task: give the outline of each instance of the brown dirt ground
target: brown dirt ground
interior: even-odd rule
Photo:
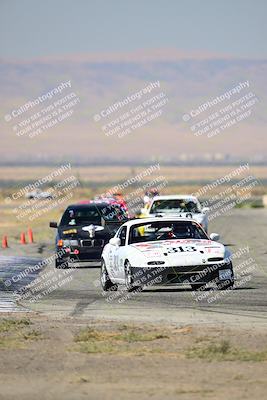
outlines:
[[[0,316],[0,372],[1,386],[0,399],[10,400],[17,399],[26,400],[39,399],[108,399],[125,400],[137,398],[144,399],[228,399],[262,399],[266,397],[267,385],[266,375],[267,369],[267,334],[261,329],[245,329],[201,326],[153,325],[126,324],[109,321],[92,320],[88,321],[76,319],[55,320],[32,313],[24,316],[4,315]]]

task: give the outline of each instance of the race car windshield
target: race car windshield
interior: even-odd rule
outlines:
[[[191,200],[181,199],[170,199],[166,200],[155,200],[152,205],[151,210],[150,212],[154,214],[164,212],[164,213],[183,212],[196,213],[200,213],[201,211],[199,203],[196,202]]]
[[[152,241],[166,240],[185,239],[208,239],[208,237],[204,231],[194,222],[179,221],[161,222],[156,221],[156,222],[141,224],[133,226],[130,231],[129,244]]]
[[[119,206],[115,205],[92,205],[94,204],[83,207],[75,207],[67,209],[64,213],[61,220],[60,225],[63,226],[78,226],[94,224],[95,225],[101,225],[101,218],[108,222],[120,222],[128,220],[125,213]]]

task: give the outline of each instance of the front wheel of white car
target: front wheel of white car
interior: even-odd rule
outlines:
[[[118,287],[117,286],[116,284],[112,283],[112,281],[110,279],[104,260],[102,260],[101,263],[101,267],[100,280],[103,291],[116,291]]]
[[[126,261],[125,266],[125,284],[127,291],[131,292],[134,291],[141,291],[142,289],[142,287],[135,284],[134,284],[133,280],[132,269],[131,265],[129,261]]]
[[[207,286],[203,283],[201,284],[192,284],[191,287],[193,291],[201,291],[205,289],[206,287]]]
[[[216,282],[217,288],[219,290],[232,290],[234,287],[234,280],[232,279],[225,281],[220,281]]]
[[[220,290],[229,290],[233,289],[234,285],[234,274],[232,264],[231,264],[226,271],[227,275],[228,276],[224,276],[224,279],[220,279],[220,272],[219,270],[219,275],[216,281],[217,289]],[[220,271],[223,273],[223,272],[225,273],[224,271]]]

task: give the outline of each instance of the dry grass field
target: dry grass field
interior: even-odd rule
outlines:
[[[227,175],[238,167],[238,165],[234,166],[161,166],[159,171],[158,171],[151,176],[162,175],[170,182],[174,182],[178,184],[182,184],[199,181],[211,181]],[[73,167],[70,172],[84,182],[99,182],[100,184],[104,182],[121,182],[140,173],[150,166],[137,166],[135,167],[127,166],[92,166],[88,167]],[[1,181],[14,181],[12,182],[30,180],[34,181],[51,173],[51,172],[58,167],[52,167],[29,166],[27,167],[0,167],[1,173],[0,177]],[[248,173],[256,177],[261,180],[267,179],[267,166],[251,166]],[[151,162],[151,166],[157,164],[157,162]],[[66,161],[61,163],[62,165],[67,163]]]
[[[252,336],[250,331],[236,328],[217,328],[190,326],[128,324],[109,321],[85,321],[77,319],[56,320],[48,319],[44,316],[31,315],[31,317],[0,319],[0,347],[2,363],[0,373],[5,379],[1,391],[3,399],[14,399],[18,398],[30,400],[40,398],[40,390],[44,399],[108,399],[129,400],[138,398],[159,400],[164,399],[173,400],[179,398],[188,400],[201,399],[263,399],[266,392],[266,336],[256,330]]]

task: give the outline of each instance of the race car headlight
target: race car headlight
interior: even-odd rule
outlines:
[[[165,264],[165,261],[151,261],[147,262],[147,265],[160,265]]]

